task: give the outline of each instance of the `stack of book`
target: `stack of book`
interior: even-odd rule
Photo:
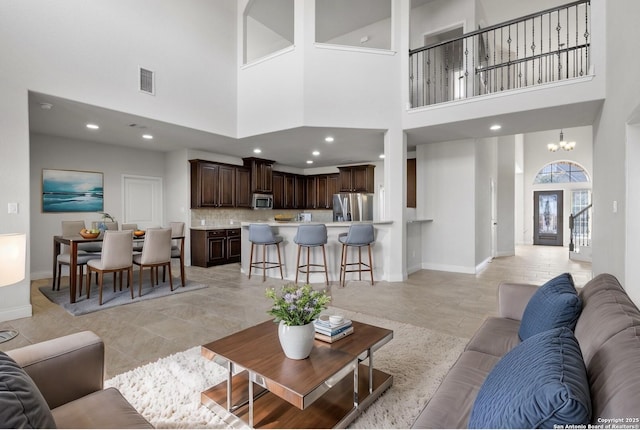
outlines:
[[[353,333],[353,328],[352,321],[348,319],[344,319],[340,324],[331,324],[327,318],[319,318],[314,322],[315,330],[315,338],[322,341],[330,343],[334,342]]]

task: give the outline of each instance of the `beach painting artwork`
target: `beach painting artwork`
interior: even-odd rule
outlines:
[[[66,170],[42,169],[42,208],[44,213],[78,212],[100,212],[104,210],[103,197],[103,173],[99,172],[93,172]]]

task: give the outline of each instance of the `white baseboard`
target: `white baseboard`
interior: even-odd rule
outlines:
[[[32,308],[31,304],[27,305],[16,307],[8,309],[3,309],[0,313],[0,321],[9,321],[21,318],[30,317],[32,316]]]
[[[415,265],[407,268],[407,272],[409,275],[416,272],[423,269],[422,268],[420,265]]]
[[[30,275],[30,279],[33,280],[39,280],[43,279],[52,278],[52,272],[44,271],[40,271],[42,272],[32,272]],[[62,275],[67,277],[67,274]]]
[[[472,274],[476,273],[475,267],[471,267],[450,265],[437,264],[427,263],[423,263],[421,269],[442,271],[459,273]]]
[[[492,260],[492,259],[493,258],[489,257],[476,266],[474,274],[477,273],[478,273],[485,268]]]

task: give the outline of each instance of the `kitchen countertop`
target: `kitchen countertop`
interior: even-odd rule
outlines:
[[[244,221],[240,223],[242,227],[247,227],[253,223],[262,223],[267,224],[273,226],[288,226],[295,227],[306,224],[325,224],[328,228],[335,227],[348,227],[353,224],[364,223],[370,223],[374,225],[389,225],[393,223],[393,221],[354,221],[332,222],[313,222],[313,221],[309,223],[292,221],[262,221],[244,222]]]
[[[320,222],[314,222],[308,223],[292,221],[260,220],[262,221],[233,221],[229,223],[221,223],[191,226],[190,229],[195,230],[205,230],[228,229],[247,227],[253,223],[267,224],[273,226],[289,226],[296,227],[300,225],[307,224],[322,223]],[[360,223],[359,221],[345,221],[341,222],[323,222],[328,228],[333,227],[347,227],[353,224]],[[361,223],[371,223],[374,225],[389,225],[393,223],[393,221],[383,221],[365,221]]]
[[[233,221],[228,223],[221,223],[201,225],[195,225],[190,227],[190,229],[195,230],[207,230],[226,229],[241,228],[241,222],[237,221]]]

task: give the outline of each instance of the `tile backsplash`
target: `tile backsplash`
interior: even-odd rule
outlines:
[[[205,225],[215,225],[230,224],[231,222],[274,221],[275,214],[285,214],[295,217],[299,212],[312,213],[312,222],[332,222],[334,213],[330,210],[297,210],[287,209],[262,210],[223,208],[217,208],[215,209],[191,209],[191,226],[200,226],[203,219]]]

